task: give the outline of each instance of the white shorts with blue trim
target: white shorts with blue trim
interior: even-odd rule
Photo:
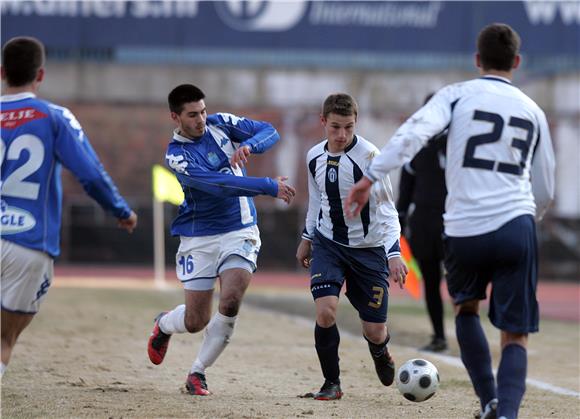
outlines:
[[[192,237],[181,236],[181,241],[176,256],[176,273],[178,278],[187,290],[209,290],[214,289],[216,278],[223,269],[240,268],[245,269],[252,273],[257,269],[257,259],[261,244],[258,227],[254,225],[243,229],[219,235]]]
[[[3,310],[24,314],[34,314],[38,312],[41,303],[46,296],[53,279],[53,258],[41,251],[34,250],[18,245],[6,240],[1,240],[1,282],[1,305]]]

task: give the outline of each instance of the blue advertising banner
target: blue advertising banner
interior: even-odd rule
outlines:
[[[364,65],[366,59],[368,66],[395,63],[408,55],[430,57],[447,53],[447,58],[462,57],[473,54],[477,34],[482,27],[493,22],[505,22],[514,27],[523,38],[522,53],[548,63],[561,60],[578,65],[580,53],[580,1],[429,2],[325,1],[97,1],[4,0],[2,4],[2,40],[19,35],[37,36],[51,49],[112,49],[117,60],[195,60],[197,53],[217,60],[247,63],[269,61],[287,64],[295,60],[332,65],[334,56],[342,66]],[[279,61],[282,54],[287,59]]]

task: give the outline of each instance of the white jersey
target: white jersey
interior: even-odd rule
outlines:
[[[448,128],[446,179],[448,193],[444,218],[445,232],[448,236],[462,237],[478,235],[494,231],[515,217],[526,214],[536,215],[541,218],[553,198],[555,161],[546,116],[539,106],[506,79],[494,76],[486,76],[481,78],[446,86],[400,127],[365,174],[373,181],[410,160],[431,137]]]
[[[345,246],[359,248],[385,246],[388,257],[400,256],[398,241],[400,234],[400,228],[397,211],[394,204],[392,188],[389,177],[385,176],[374,185],[370,200],[358,217],[347,219],[343,212],[343,203],[354,183],[361,179],[374,157],[380,153],[376,146],[359,136],[355,136],[352,143],[342,153],[330,153],[327,148],[327,139],[311,148],[307,154],[309,201],[304,238],[310,241],[316,228],[324,237]]]

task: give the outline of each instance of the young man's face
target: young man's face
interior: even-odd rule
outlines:
[[[171,117],[176,123],[179,130],[182,135],[188,138],[196,138],[200,137],[204,134],[206,125],[207,113],[204,99],[197,102],[190,102],[183,105],[183,108],[180,114],[171,111]]]
[[[322,116],[321,121],[325,131],[326,136],[328,140],[328,148],[330,152],[335,153],[342,152],[352,143],[354,136],[354,131],[356,123],[356,116],[354,115],[345,116],[333,113],[329,113],[326,117]]]

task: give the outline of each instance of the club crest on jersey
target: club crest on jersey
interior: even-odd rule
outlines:
[[[212,166],[216,167],[219,165],[220,161],[220,160],[216,153],[212,152],[210,152],[207,154],[207,158],[209,162]]]
[[[335,183],[337,179],[338,175],[337,170],[333,167],[331,167],[328,171],[327,175],[329,180],[331,183]]]
[[[2,201],[0,205],[0,231],[2,235],[14,234],[24,232],[32,229],[36,225],[36,221],[33,215],[29,212],[20,208],[8,206],[5,201]]]

